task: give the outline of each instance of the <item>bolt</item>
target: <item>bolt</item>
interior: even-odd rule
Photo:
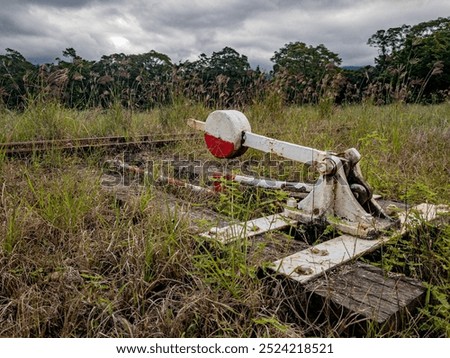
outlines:
[[[344,152],[344,158],[346,159],[354,165],[359,162],[361,158],[361,154],[354,148],[350,148]]]
[[[393,216],[398,213],[399,209],[395,204],[389,204],[385,210],[387,215],[392,216]]]
[[[297,200],[294,198],[291,197],[287,199],[286,206],[290,208],[295,208],[297,205]]]
[[[314,272],[313,268],[301,266],[297,266],[294,270],[295,273],[301,275],[312,275]]]
[[[326,158],[322,161],[316,163],[315,167],[318,172],[322,175],[333,175],[336,171],[337,166],[335,161],[331,158]]]
[[[314,248],[310,248],[312,249],[310,250],[312,254],[316,255],[325,256],[329,255],[329,254],[328,250],[321,250],[315,247],[312,247]]]

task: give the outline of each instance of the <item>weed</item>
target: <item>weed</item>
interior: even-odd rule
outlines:
[[[204,230],[214,220],[191,218],[189,205],[147,182],[144,187],[101,188],[98,162],[105,153],[69,157],[56,151],[30,157],[27,161],[8,158],[0,150],[0,281],[0,337],[302,337],[307,334],[318,336],[340,336],[341,328],[330,323],[320,326],[300,315],[302,309],[290,303],[301,291],[290,293],[282,283],[258,279],[258,268],[301,244],[291,238],[283,241],[276,235],[254,242],[243,238],[228,246],[202,240],[193,229],[193,220]],[[371,185],[388,198],[406,200],[409,204],[426,201],[450,203],[447,171],[450,166],[449,159],[448,104],[424,107],[416,105],[375,107],[371,105],[332,107],[322,101],[323,109],[313,106],[285,107],[282,94],[269,94],[245,110],[255,132],[311,147],[339,152],[355,145],[362,155],[361,169]],[[183,124],[186,117],[205,119],[210,109],[180,97],[171,105],[140,112],[132,112],[113,103],[111,108],[77,112],[39,99],[22,113],[8,113],[0,118],[3,140],[23,140],[41,138],[64,138],[116,134],[132,136],[140,134],[177,133],[190,130]],[[423,225],[406,236],[397,238],[383,248],[381,264],[385,270],[407,275],[427,283],[426,304],[403,331],[386,333],[374,324],[368,336],[440,337],[449,335],[448,314],[450,235],[448,223],[442,218],[442,226]],[[286,198],[283,192],[246,187],[225,181],[217,202],[196,201],[195,209],[214,209],[238,222],[280,211],[279,202]],[[294,162],[268,168],[263,166],[254,168],[258,175],[284,179],[309,177],[307,170]],[[195,153],[201,158],[211,158],[200,141],[193,144],[184,142],[175,148],[182,154]],[[261,162],[265,156],[249,149],[245,157]],[[297,236],[309,237],[308,232],[299,232]],[[155,173],[163,169],[155,166]]]

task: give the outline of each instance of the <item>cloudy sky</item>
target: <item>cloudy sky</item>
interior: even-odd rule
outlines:
[[[6,48],[16,49],[32,62],[49,62],[61,56],[63,49],[74,47],[80,56],[89,60],[97,60],[103,55],[118,53],[137,54],[154,50],[169,55],[174,63],[184,60],[194,60],[202,53],[209,55],[228,46],[247,56],[252,66],[258,65],[269,71],[272,67],[270,60],[274,53],[287,43],[298,41],[315,46],[322,43],[343,59],[343,65],[361,65],[372,64],[377,51],[367,45],[367,39],[378,30],[450,16],[450,1],[446,0],[218,0],[0,0],[0,53],[4,54]]]

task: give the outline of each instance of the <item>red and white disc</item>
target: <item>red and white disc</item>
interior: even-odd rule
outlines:
[[[208,149],[216,158],[233,158],[243,154],[248,149],[242,145],[243,132],[251,132],[250,123],[244,114],[235,110],[218,110],[211,113],[207,118],[205,125],[205,133],[204,137]]]

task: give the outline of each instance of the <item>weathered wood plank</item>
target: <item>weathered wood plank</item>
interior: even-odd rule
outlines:
[[[400,309],[407,306],[411,301],[415,299],[423,293],[423,289],[417,293],[416,289],[413,294],[409,294],[410,287],[406,286],[401,288],[395,287],[389,287],[382,284],[382,281],[390,281],[390,279],[380,277],[379,283],[363,281],[356,271],[343,277],[337,277],[320,289],[315,292],[325,294],[324,288],[327,287],[326,293],[329,293],[331,298],[338,294],[344,295],[349,298],[349,303],[352,299],[353,304],[348,304],[346,307],[357,311],[361,309],[359,306],[367,307],[370,312],[376,312],[377,316],[386,318],[395,313]],[[330,284],[332,291],[329,291]],[[357,310],[353,309],[358,306]]]
[[[411,286],[415,286],[421,289],[423,286],[423,284],[415,279],[402,275],[384,271],[380,268],[375,266],[369,265],[365,267],[365,271],[380,274],[384,276],[387,275],[391,275],[387,277],[393,277],[394,279],[397,277],[401,277],[402,282],[406,282],[410,284]]]
[[[408,279],[404,276],[392,277],[387,277],[382,273],[376,273],[369,271],[366,267],[362,268],[356,267],[354,275],[356,278],[360,279],[359,286],[368,289],[374,285],[380,286],[380,291],[384,287],[387,291],[391,290],[402,291],[402,296],[392,298],[393,303],[400,300],[400,303],[407,303],[407,301],[415,298],[423,292],[423,285],[417,280]]]
[[[396,315],[398,315],[413,308],[424,294],[425,289],[422,285],[419,290],[420,282],[404,277],[387,277],[380,273],[376,273],[372,270],[372,266],[361,263],[356,263],[353,265],[337,271],[326,277],[324,276],[317,280],[306,285],[306,290],[311,292],[320,297],[324,300],[332,303],[336,306],[359,315],[367,319],[383,324],[395,319]],[[370,275],[371,280],[367,280]]]

